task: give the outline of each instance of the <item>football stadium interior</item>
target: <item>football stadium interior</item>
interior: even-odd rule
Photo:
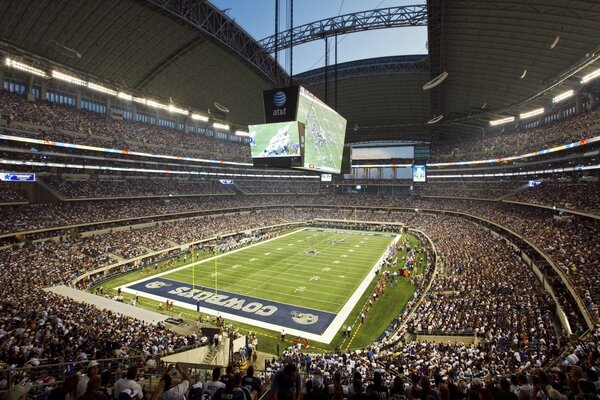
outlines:
[[[600,397],[600,2],[596,0],[468,0],[374,1],[86,0],[0,0],[0,305],[0,393],[5,399],[176,400],[422,399],[427,400],[592,400]],[[387,46],[388,52],[375,57],[353,56],[346,46],[356,38],[393,32],[399,36],[359,48]],[[417,31],[422,33],[422,51],[407,55],[395,46]],[[266,38],[253,33],[261,21],[269,21]]]

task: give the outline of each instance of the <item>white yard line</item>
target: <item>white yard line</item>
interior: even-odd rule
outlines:
[[[122,289],[128,288],[130,286],[140,283],[172,273],[214,260],[229,254],[232,254],[250,248],[281,238],[292,235],[305,230],[307,228],[303,228],[280,236],[243,247],[221,254],[189,264],[157,274],[131,282],[125,285],[121,286]]]
[[[385,250],[380,258],[374,265],[348,300],[325,331],[319,335],[303,331],[285,327],[286,331],[289,335],[301,336],[308,339],[329,344],[350,314],[372,281],[375,277],[375,271],[380,268],[388,249],[396,244],[401,237],[397,234],[391,243]],[[187,265],[126,284],[121,287],[122,291],[127,293],[134,294],[138,292],[129,288],[130,286],[172,273],[180,270],[211,261],[217,258],[274,240],[305,231],[307,228],[292,232],[245,247]],[[205,307],[201,307],[201,312],[205,314],[216,315],[218,314],[227,319],[255,326],[274,331],[280,331],[283,327],[279,325],[268,323],[237,315],[212,310]],[[180,307],[195,311],[197,306],[175,300],[168,299],[176,305]],[[143,297],[163,302],[167,299],[163,297],[143,292]],[[365,236],[370,235],[366,231]]]
[[[322,336],[325,343],[330,343],[339,329],[350,314],[372,281],[375,277],[375,271],[380,268],[381,265],[389,248],[396,245],[400,238],[400,235],[396,235],[392,242],[383,253],[379,260],[374,264],[372,269],[365,277],[348,301],[340,311],[332,322]]]

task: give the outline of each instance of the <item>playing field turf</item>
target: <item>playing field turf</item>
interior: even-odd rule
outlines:
[[[334,313],[339,312],[392,242],[394,235],[376,236],[368,236],[367,232],[302,230],[285,236],[231,253],[227,253],[215,260],[179,270],[161,277],[199,287],[219,290]],[[308,254],[312,250],[316,250],[316,254]]]

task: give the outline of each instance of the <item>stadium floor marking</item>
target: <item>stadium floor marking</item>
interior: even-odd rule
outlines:
[[[188,316],[191,320],[195,322],[198,318],[198,314],[202,314],[204,313],[191,312],[186,309],[178,310],[176,311],[171,311],[163,310],[159,312],[166,315],[172,314],[170,315],[176,316],[180,314]],[[245,328],[240,326],[235,327],[241,332],[254,332],[260,337],[267,337],[278,340],[281,343],[280,336],[278,336],[266,333],[257,332],[254,330]],[[314,349],[318,350],[322,352],[326,352],[330,350],[328,350],[311,344],[308,349]],[[151,305],[154,303],[144,301],[143,303],[147,303],[147,304]],[[296,343],[291,342],[290,346],[292,346]],[[234,323],[238,321],[229,321]],[[149,310],[150,309],[153,309],[150,305]],[[217,326],[211,323],[212,326]],[[207,316],[210,314],[206,314]]]
[[[332,321],[326,331],[316,338],[310,339],[326,343],[330,343],[352,311],[374,278],[370,272],[373,272],[380,266],[387,251],[399,241],[400,236],[395,234],[391,234],[387,237],[393,238],[392,242],[388,244],[387,248],[383,249],[382,255],[365,276],[357,288],[344,305],[337,313],[337,317]],[[221,256],[217,255],[196,262],[190,265],[181,266],[174,269],[159,273],[121,286],[125,291],[130,286],[139,284],[155,278],[202,264],[207,263]],[[305,231],[307,228],[298,230],[261,242],[237,249],[224,254],[230,254],[281,238]],[[245,317],[238,322],[247,323]],[[255,323],[256,327],[264,325],[259,323]],[[299,332],[301,335],[307,332]],[[235,321],[235,318],[228,318]],[[267,329],[276,330],[272,328]]]
[[[261,290],[262,287],[266,284],[267,284],[271,283],[274,278],[275,280],[275,277],[272,278],[267,280],[262,284],[261,284],[254,289],[257,290]],[[293,267],[296,267],[305,261],[306,260],[302,259],[301,260],[293,265]],[[325,250],[329,249],[329,248],[334,246],[332,245],[331,245],[326,247],[325,246]],[[285,268],[284,273],[288,271],[291,268]],[[346,299],[346,302],[349,298],[347,295],[343,297],[347,298]],[[342,303],[339,307],[343,307]],[[319,242],[323,244],[324,241]],[[362,275],[365,276],[366,274]],[[324,239],[327,240],[329,239]]]
[[[295,280],[299,276],[295,273],[281,272],[290,270],[284,266],[295,266],[299,263],[291,263],[279,262],[270,267],[268,273],[277,272],[282,275],[292,276]],[[364,259],[356,257],[356,261],[353,257],[353,262],[345,264],[342,267],[346,273],[354,274],[358,277],[363,275],[364,271],[364,266],[352,265],[356,262],[362,262]],[[224,261],[220,269],[224,276],[228,276],[231,268],[230,262],[235,262],[237,266],[240,263],[236,260],[231,261]],[[193,266],[187,264],[190,268],[194,268],[194,271],[202,276],[206,271],[203,270],[206,265],[210,268],[210,264],[202,264]],[[311,272],[320,270],[320,267],[314,266],[307,266],[305,271]],[[178,273],[182,276],[187,275],[181,271],[173,271],[174,274]],[[310,259],[304,256],[301,261],[304,262]],[[253,271],[251,266],[247,265],[246,267],[249,271]],[[252,275],[259,275],[261,271],[258,271]],[[365,262],[370,259],[365,257]],[[235,272],[236,277],[240,272]]]
[[[337,313],[344,306],[345,302],[340,303],[317,299],[311,299],[311,301],[323,304],[328,304],[335,307],[335,310],[327,311],[312,307],[314,310],[325,312],[332,312]],[[250,292],[241,292],[238,290],[229,290],[226,285],[224,290],[245,295],[249,295],[251,291],[255,290],[268,283],[273,280],[271,279],[261,285],[257,286],[249,286],[241,285],[236,281],[236,287],[250,288]],[[181,276],[186,278],[185,281],[174,280],[182,283],[189,284],[189,275],[178,271],[174,271],[172,276],[177,277]],[[287,297],[290,294],[287,292],[280,292],[264,289],[260,289],[266,292],[275,294]],[[331,235],[325,235],[325,238],[318,243],[325,243],[330,240]],[[344,239],[348,239],[349,235],[342,232],[332,232],[335,234],[343,235]],[[291,293],[296,293],[297,286],[280,285],[295,290]],[[333,296],[342,298],[347,301],[350,298],[345,295],[333,295]],[[366,275],[364,271],[364,267],[356,267],[363,272],[359,274],[364,278]],[[330,287],[330,284],[325,283],[322,285],[312,284],[316,286],[321,286]],[[304,291],[310,293],[321,293],[310,289]],[[294,267],[306,260],[302,258],[299,263],[292,263]],[[327,250],[335,246],[331,244],[324,248]],[[293,280],[294,284],[298,283],[297,277]],[[205,285],[197,285],[201,287],[209,287]],[[354,283],[348,283],[349,287]],[[239,272],[235,272],[236,277]],[[288,268],[283,270],[286,271],[290,269]],[[261,297],[257,297],[266,300],[268,300]],[[213,273],[210,277],[214,277]],[[389,248],[389,243],[386,248]],[[359,284],[354,287],[358,287]],[[282,302],[288,304],[290,303]],[[191,267],[195,268],[196,266]]]
[[[263,278],[269,277],[274,273],[278,273],[278,278],[283,281],[295,283],[303,280],[307,275],[316,274],[323,272],[323,264],[319,267],[315,267],[304,270],[302,274],[286,272],[274,269],[254,274],[251,280],[248,276],[244,279],[249,282],[263,282]],[[224,288],[230,283],[229,280],[234,280],[236,286],[240,285],[239,280],[240,274],[245,274],[245,270],[239,270],[243,266],[219,268],[218,275],[223,280]],[[365,276],[364,269],[360,272],[356,272],[343,268],[339,268],[337,263],[333,262],[336,266],[328,272],[337,273],[342,272],[348,276],[358,280]],[[192,272],[189,273],[177,272],[170,275],[171,279],[185,283],[189,283]],[[210,271],[194,271],[199,282],[205,282],[207,274],[214,278],[214,272]],[[330,280],[327,275],[322,276],[326,281]],[[294,267],[297,265],[290,265]]]
[[[326,300],[316,299],[311,299],[311,301],[328,304],[336,308],[332,310],[324,310],[314,307],[306,307],[308,308],[326,313],[335,313],[344,303],[331,302]],[[236,284],[236,288],[249,288],[250,292],[244,293],[238,290],[234,292],[227,288],[219,287],[218,291],[222,291],[236,293],[240,295],[249,296],[252,291],[256,289],[255,286],[248,286]],[[266,299],[263,297],[252,295],[254,298],[267,301],[273,301],[292,306],[305,307],[301,304],[294,304],[283,301],[271,299]],[[260,289],[265,292],[270,293],[277,294],[282,296],[289,297],[289,292],[280,292],[264,289]],[[214,287],[196,284],[194,287],[214,290]],[[169,279],[183,284],[190,285],[189,281],[180,281],[169,278],[163,278],[165,279]],[[323,292],[305,289],[304,292],[313,292],[318,294]],[[286,288],[295,289],[298,287],[296,286],[285,286]],[[334,295],[337,297],[342,297],[342,295]],[[331,285],[323,285],[329,287]]]

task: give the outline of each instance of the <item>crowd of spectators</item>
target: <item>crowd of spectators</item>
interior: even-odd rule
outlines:
[[[414,323],[416,332],[470,335],[477,334],[492,340],[518,343],[522,347],[537,341],[549,346],[556,342],[552,318],[553,303],[524,262],[501,239],[494,236],[483,228],[458,218],[422,215],[410,223],[429,233],[436,242],[437,250],[445,265],[443,274],[436,277],[426,299],[418,310]]]
[[[26,202],[26,200],[22,197],[20,193],[13,188],[13,184],[9,182],[0,182],[0,203]]]
[[[415,400],[419,399],[440,400],[488,400],[517,399],[524,400],[547,399],[557,400],[576,399],[597,399],[600,385],[597,363],[587,366],[563,366],[545,370],[537,368],[506,374],[492,374],[477,376],[471,371],[477,371],[478,366],[474,362],[468,373],[459,373],[451,368],[446,369],[440,368],[437,361],[473,358],[477,356],[486,357],[473,348],[456,345],[412,342],[405,347],[406,352],[385,355],[363,352],[357,353],[338,353],[310,358],[310,372],[304,376],[305,398],[326,400],[345,399],[373,400],[378,399]],[[284,359],[277,363],[282,364]]]
[[[511,200],[557,207],[562,208],[586,211],[598,214],[600,214],[600,183],[597,181],[584,182],[558,181],[543,181],[539,186],[531,187],[527,187],[511,196],[507,197],[507,200]]]
[[[513,132],[501,132],[491,136],[471,138],[464,141],[433,143],[430,150],[432,154],[428,162],[445,162],[482,159],[492,159],[523,154],[577,141],[595,136],[600,133],[600,107],[596,109],[532,129],[520,129]]]
[[[319,399],[397,399],[464,400],[519,399],[524,400],[547,399],[563,400],[570,399],[597,399],[600,382],[598,378],[598,359],[600,355],[600,326],[588,336],[565,346],[566,352],[557,357],[557,366],[541,368],[525,361],[523,368],[511,369],[512,365],[504,365],[505,358],[500,356],[494,345],[468,345],[448,342],[443,343],[408,341],[400,343],[393,348],[386,348],[377,343],[364,350],[348,352],[338,352],[320,355],[308,355],[292,348],[284,352],[283,356],[272,363],[274,370],[289,363],[296,363],[303,368],[307,396],[317,394]],[[518,351],[512,357],[521,357]]]
[[[246,194],[260,194],[277,193],[281,194],[302,193],[307,194],[314,193],[318,193],[320,188],[320,181],[316,180],[304,180],[300,181],[296,180],[279,180],[275,181],[257,180],[241,180],[235,181],[239,189]]]
[[[515,181],[484,181],[476,182],[454,181],[429,181],[426,185],[418,187],[417,193],[423,196],[456,197],[484,198],[487,199],[497,199],[511,193],[523,185],[523,182]]]
[[[207,217],[63,242],[50,241],[16,245],[0,252],[0,267],[4,272],[0,278],[9,289],[0,304],[4,313],[2,323],[3,353],[0,358],[20,366],[33,358],[56,357],[92,357],[141,351],[145,354],[171,350],[192,340],[169,333],[159,326],[150,326],[41,291],[41,287],[66,282],[81,273],[109,263],[104,251],[130,255],[114,249],[135,241],[150,249],[202,238],[220,232],[230,232],[281,222],[306,220],[314,217],[405,222],[426,232],[434,241],[444,264],[443,272],[433,278],[432,291],[426,295],[408,329],[423,333],[450,333],[477,334],[486,340],[480,345],[462,345],[446,343],[426,344],[410,341],[389,341],[385,338],[364,351],[314,357],[310,374],[346,369],[344,380],[357,369],[365,378],[381,365],[409,380],[414,375],[437,375],[455,380],[521,371],[532,372],[534,368],[545,366],[550,358],[558,356],[557,341],[552,320],[552,305],[533,275],[501,241],[482,228],[453,217],[403,211],[377,211],[373,210],[287,208],[212,218]],[[471,213],[505,219],[507,211],[500,208],[490,210],[486,204],[456,200],[445,203],[455,208],[460,202]],[[73,339],[62,342],[55,333],[65,329]],[[560,240],[565,233],[550,231],[542,234]],[[552,223],[554,229],[562,229],[563,225],[582,222],[572,221]],[[582,275],[570,268],[566,270],[573,279]],[[384,199],[370,198],[371,205],[385,203]],[[525,229],[510,218],[511,229]],[[300,357],[293,350],[286,357]],[[348,205],[347,195],[341,200]],[[327,197],[333,205],[335,198]],[[579,235],[573,241],[583,240]],[[593,245],[589,252],[597,251]]]
[[[46,176],[42,178],[44,182],[67,198],[100,198],[123,197],[140,197],[182,195],[232,194],[236,193],[230,185],[222,185],[218,181],[165,178],[143,178],[87,179],[63,179],[53,176]]]
[[[70,243],[58,243],[49,241],[30,245],[19,245],[0,251],[0,283],[3,288],[3,295],[0,301],[0,360],[13,367],[21,367],[27,364],[36,365],[42,360],[71,361],[86,359],[131,356],[144,354],[149,356],[169,351],[186,344],[193,339],[176,335],[164,329],[162,325],[145,323],[44,291],[43,287],[62,284],[84,270],[101,266],[101,260],[95,259]]]
[[[79,144],[179,156],[234,161],[250,162],[250,147],[246,144],[218,139],[204,135],[189,134],[173,129],[136,122],[113,119],[105,115],[50,102],[29,102],[23,97],[7,93],[0,92],[0,115],[9,121],[9,126],[18,122],[30,123],[41,127],[44,138],[54,141],[64,141]],[[80,135],[69,135],[68,132],[80,133]]]

